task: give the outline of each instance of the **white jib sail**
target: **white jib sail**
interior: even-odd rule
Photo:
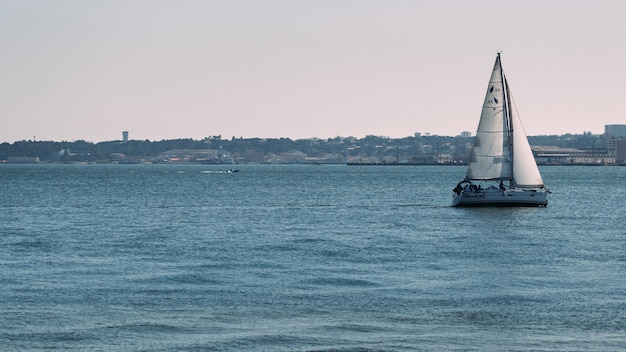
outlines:
[[[514,153],[513,164],[513,169],[514,185],[518,187],[542,187],[544,184],[522,124],[512,99],[509,99],[510,109],[510,116],[513,132],[513,149]],[[510,98],[511,96],[510,89],[506,86]]]

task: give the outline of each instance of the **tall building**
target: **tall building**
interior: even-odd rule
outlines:
[[[620,124],[616,124],[612,125],[605,125],[605,135],[613,137],[617,137],[626,138],[626,125]]]
[[[605,135],[607,143],[607,153],[615,155],[617,151],[617,141],[620,140],[626,139],[626,125],[620,125],[614,124],[616,125],[605,125]]]
[[[123,131],[122,133],[123,137],[122,141],[123,143],[127,143],[128,141],[128,133],[130,132],[126,131]]]

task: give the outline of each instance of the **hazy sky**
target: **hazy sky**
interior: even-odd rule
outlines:
[[[603,132],[605,124],[626,124],[626,1],[586,0],[534,1],[446,0],[327,0],[173,0],[169,1],[147,0],[0,0],[0,143],[27,140],[85,140],[95,142],[121,139],[121,132],[128,129],[131,139],[203,138],[207,136],[318,138],[375,135],[401,138],[418,132],[454,136],[465,130],[475,132],[496,51],[502,51],[503,65],[528,135]]]

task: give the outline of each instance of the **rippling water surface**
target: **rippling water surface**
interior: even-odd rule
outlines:
[[[626,344],[626,225],[623,200],[626,193],[626,167],[542,167],[545,182],[553,191],[547,208],[505,208],[463,209],[450,207],[451,190],[464,175],[465,168],[436,166],[390,167],[238,165],[239,173],[225,173],[228,167],[191,165],[0,165],[0,349],[12,351],[65,350],[120,351],[624,351]]]

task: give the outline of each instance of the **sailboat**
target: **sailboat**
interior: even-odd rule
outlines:
[[[511,96],[511,92],[502,68],[500,54],[498,53],[490,79],[471,153],[471,157],[465,178],[454,189],[452,206],[459,207],[468,206],[548,206],[547,196],[549,192],[545,186]]]

